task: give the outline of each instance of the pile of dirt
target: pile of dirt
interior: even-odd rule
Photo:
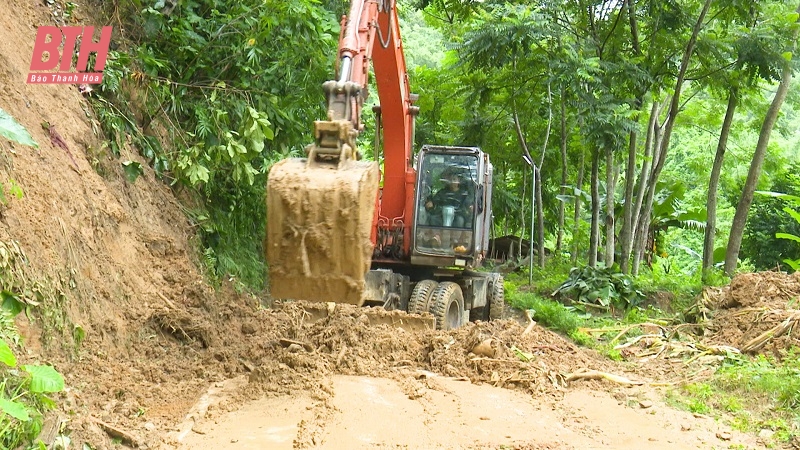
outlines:
[[[705,292],[706,305],[712,312],[711,320],[707,323],[705,337],[711,343],[736,347],[746,353],[770,353],[780,358],[784,356],[791,346],[800,346],[800,334],[797,329],[800,323],[800,272],[789,274],[781,272],[761,272],[737,275],[727,287]]]
[[[298,320],[293,320],[293,326],[285,330],[284,345],[290,339],[298,341],[296,346],[272,346],[280,350],[271,356],[276,361],[299,373],[299,380],[310,371],[334,372],[340,374],[392,377],[409,371],[425,370],[448,376],[468,379],[476,383],[489,383],[499,386],[514,387],[533,394],[552,392],[563,387],[563,375],[580,368],[602,369],[608,367],[604,359],[593,352],[578,348],[570,341],[539,326],[534,326],[526,332],[517,322],[510,320],[470,323],[456,330],[444,331],[410,331],[382,324],[370,325],[370,314],[379,313],[338,303],[332,315],[312,324],[304,325]],[[289,303],[265,314],[274,316],[297,315],[298,303]]]

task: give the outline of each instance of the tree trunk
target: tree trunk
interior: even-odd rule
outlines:
[[[735,86],[731,86],[729,93],[729,97],[726,112],[722,126],[710,177],[706,204],[707,216],[706,227],[704,235],[702,271],[702,275],[703,283],[707,281],[708,272],[714,265],[714,254],[715,244],[716,222],[717,196],[718,184],[732,122],[738,102],[738,90]]]
[[[623,224],[620,233],[621,258],[620,265],[621,271],[625,274],[629,273],[630,256],[633,239],[634,224],[634,212],[633,197],[635,181],[636,161],[638,150],[638,143],[637,145],[639,116],[637,114],[636,119],[637,127],[629,134],[629,144],[627,164],[625,174],[625,188],[623,214]],[[638,29],[635,7],[635,1],[627,1],[627,5],[632,44],[635,56],[641,56],[641,50],[639,42]],[[634,102],[634,108],[639,111],[644,103],[641,93]],[[648,161],[646,156],[643,165],[643,172]]]
[[[576,193],[574,201],[574,217],[572,238],[573,240],[573,246],[571,258],[571,264],[576,265],[580,247],[579,248],[580,241],[578,238],[580,230],[580,222],[582,201],[580,193]],[[582,191],[585,166],[585,150],[581,150],[578,175],[575,187],[578,190]]]
[[[596,267],[597,263],[599,243],[599,215],[600,209],[599,186],[599,151],[596,149],[592,149],[591,189],[592,205],[591,229],[590,238],[589,259],[588,263],[590,267]]]
[[[606,206],[605,227],[606,235],[605,256],[604,261],[607,268],[614,264],[615,236],[615,219],[614,215],[615,199],[615,161],[613,150],[609,147],[606,151]]]
[[[518,245],[518,250],[517,254],[521,256],[522,254],[522,246],[524,235],[526,231],[525,224],[525,218],[526,216],[525,211],[526,189],[526,171],[522,172],[523,181],[523,185],[521,203],[522,206],[521,211],[521,228],[519,236]],[[529,248],[532,252],[533,238],[531,235],[531,245]]]
[[[566,193],[567,178],[568,174],[567,167],[567,145],[566,122],[566,90],[562,88],[561,105],[561,140],[560,144],[561,156],[561,183],[560,190],[561,200],[559,201],[557,234],[556,251],[556,255],[561,255],[563,244],[564,228],[566,204],[563,199]]]
[[[535,168],[536,186],[537,223],[538,257],[538,264],[540,268],[545,268],[544,228],[542,192],[542,186],[541,171],[539,167]]]
[[[517,136],[525,158],[533,164],[535,163],[532,158],[521,127],[516,105],[514,103],[513,119]],[[523,200],[522,198],[523,212],[522,229],[520,235],[520,253],[521,255],[522,236],[525,232],[524,225],[524,206],[525,202],[524,187],[523,189]],[[533,243],[534,237],[531,233],[530,239],[532,244],[529,247],[529,251],[533,252]],[[525,174],[523,171],[523,185],[525,182]],[[532,178],[532,184],[535,182]],[[532,209],[535,205],[531,205]]]
[[[637,232],[642,231],[644,241],[650,226],[652,207],[652,201],[657,182],[664,164],[668,150],[671,136],[679,109],[681,92],[690,61],[699,33],[703,26],[706,15],[710,7],[712,0],[705,0],[702,9],[694,26],[682,58],[680,67],[676,79],[675,88],[672,96],[664,129],[663,137],[659,147],[658,158],[654,163],[650,179],[645,207],[639,216],[639,224]],[[634,274],[638,274],[639,262],[641,258],[641,254],[634,256]],[[637,253],[645,251],[643,241],[641,247],[637,249]]]
[[[625,169],[625,197],[622,209],[622,228],[619,233],[620,247],[620,270],[624,273],[628,273],[631,259],[630,249],[633,238],[633,188],[636,183],[636,154],[639,152],[637,140],[639,134],[639,130],[632,130],[628,141],[628,163]],[[641,108],[642,100],[636,99],[637,108]],[[640,116],[636,116],[637,129]],[[642,168],[643,170],[646,162],[642,162]]]
[[[623,251],[630,256],[633,250],[635,237],[637,233],[640,215],[648,184],[650,173],[652,169],[653,157],[655,147],[654,143],[658,141],[655,135],[660,132],[658,121],[661,109],[660,102],[654,100],[651,110],[645,142],[645,154],[642,162],[642,166],[637,184],[638,185],[636,199],[632,212],[631,235],[631,239],[628,243],[628,247]]]
[[[650,170],[648,176],[644,178],[644,188],[640,193],[641,200],[637,200],[637,204],[641,204],[636,224],[633,247],[633,260],[631,273],[635,276],[638,275],[642,256],[643,257],[648,238],[650,222],[650,218],[655,190],[657,180],[654,180],[652,167],[656,165],[661,157],[666,157],[660,149],[663,138],[662,127],[656,118],[653,129],[653,156]]]
[[[745,185],[739,202],[737,206],[728,242],[724,268],[727,275],[732,276],[736,268],[744,229],[756,186],[761,172],[772,130],[777,120],[780,109],[786,97],[792,76],[792,67],[787,63],[783,69],[782,78],[769,109],[764,119]],[[797,38],[797,29],[793,35],[793,43]]]

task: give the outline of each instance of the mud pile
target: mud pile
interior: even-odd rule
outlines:
[[[707,307],[713,310],[712,317],[706,328],[706,338],[713,343],[733,346],[747,353],[769,353],[781,358],[791,346],[800,346],[800,290],[800,271],[791,275],[779,272],[762,272],[737,275],[726,288],[707,292]]]
[[[447,376],[465,378],[477,383],[490,383],[494,385],[518,388],[530,393],[550,392],[562,387],[561,376],[576,369],[589,367],[595,369],[605,367],[603,359],[548,330],[535,326],[526,333],[518,323],[510,320],[470,323],[459,329],[447,331],[409,331],[383,324],[370,325],[370,315],[386,313],[381,310],[367,310],[341,304],[336,305],[334,313],[313,324],[302,324],[302,309],[298,303],[288,303],[264,314],[275,317],[286,315],[293,318],[292,326],[284,329],[284,340],[271,343],[274,360],[298,372],[301,378],[310,371],[334,372],[341,374],[391,377],[408,370],[426,370]],[[270,370],[274,365],[274,361],[262,361],[258,371]],[[289,339],[296,341],[293,346]]]

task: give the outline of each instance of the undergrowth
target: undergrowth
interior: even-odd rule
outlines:
[[[794,348],[779,360],[762,355],[727,360],[711,379],[703,382],[687,384],[676,390],[671,391],[669,398],[673,404],[693,412],[718,416],[725,416],[735,428],[745,432],[758,432],[762,430],[769,430],[766,440],[774,443],[800,443],[800,349]]]
[[[663,322],[672,318],[665,319],[665,313],[653,307],[632,307],[620,314],[614,315],[608,313],[594,314],[581,309],[566,305],[551,298],[547,298],[536,292],[528,291],[518,284],[519,279],[512,277],[506,284],[506,297],[511,306],[518,309],[532,311],[532,316],[539,324],[568,337],[579,345],[596,349],[611,359],[621,360],[620,352],[614,349],[614,340],[624,329],[626,337],[643,333],[636,325],[645,322]]]
[[[16,356],[22,348],[23,343],[15,325],[14,316],[23,312],[32,318],[35,313],[43,319],[43,329],[49,330],[53,325],[47,321],[49,311],[58,316],[64,312],[49,308],[49,297],[43,296],[43,284],[30,281],[23,271],[28,262],[16,242],[0,242],[0,340],[0,448],[24,449],[29,448],[43,448],[43,444],[34,442],[42,428],[46,411],[53,409],[57,404],[47,395],[64,389],[64,378],[50,365],[19,365]]]

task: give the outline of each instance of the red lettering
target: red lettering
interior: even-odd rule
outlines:
[[[66,71],[70,70],[72,61],[72,56],[77,39],[82,33],[82,27],[62,27],[61,30],[65,38],[64,47],[64,51],[59,68],[62,71]]]
[[[89,26],[84,28],[83,37],[80,48],[77,66],[77,71],[85,71],[87,66],[90,52],[96,52],[96,59],[94,67],[94,71],[102,71],[105,65],[112,35],[112,26],[105,26],[102,28],[101,35],[99,42],[93,42],[94,27]]]
[[[54,26],[42,26],[37,29],[37,34],[30,69],[31,71],[46,70],[50,70],[56,67],[60,61],[59,47],[61,43],[62,34],[59,28]],[[49,54],[47,61],[42,61],[45,51]],[[49,35],[51,39],[48,43],[46,40]]]

